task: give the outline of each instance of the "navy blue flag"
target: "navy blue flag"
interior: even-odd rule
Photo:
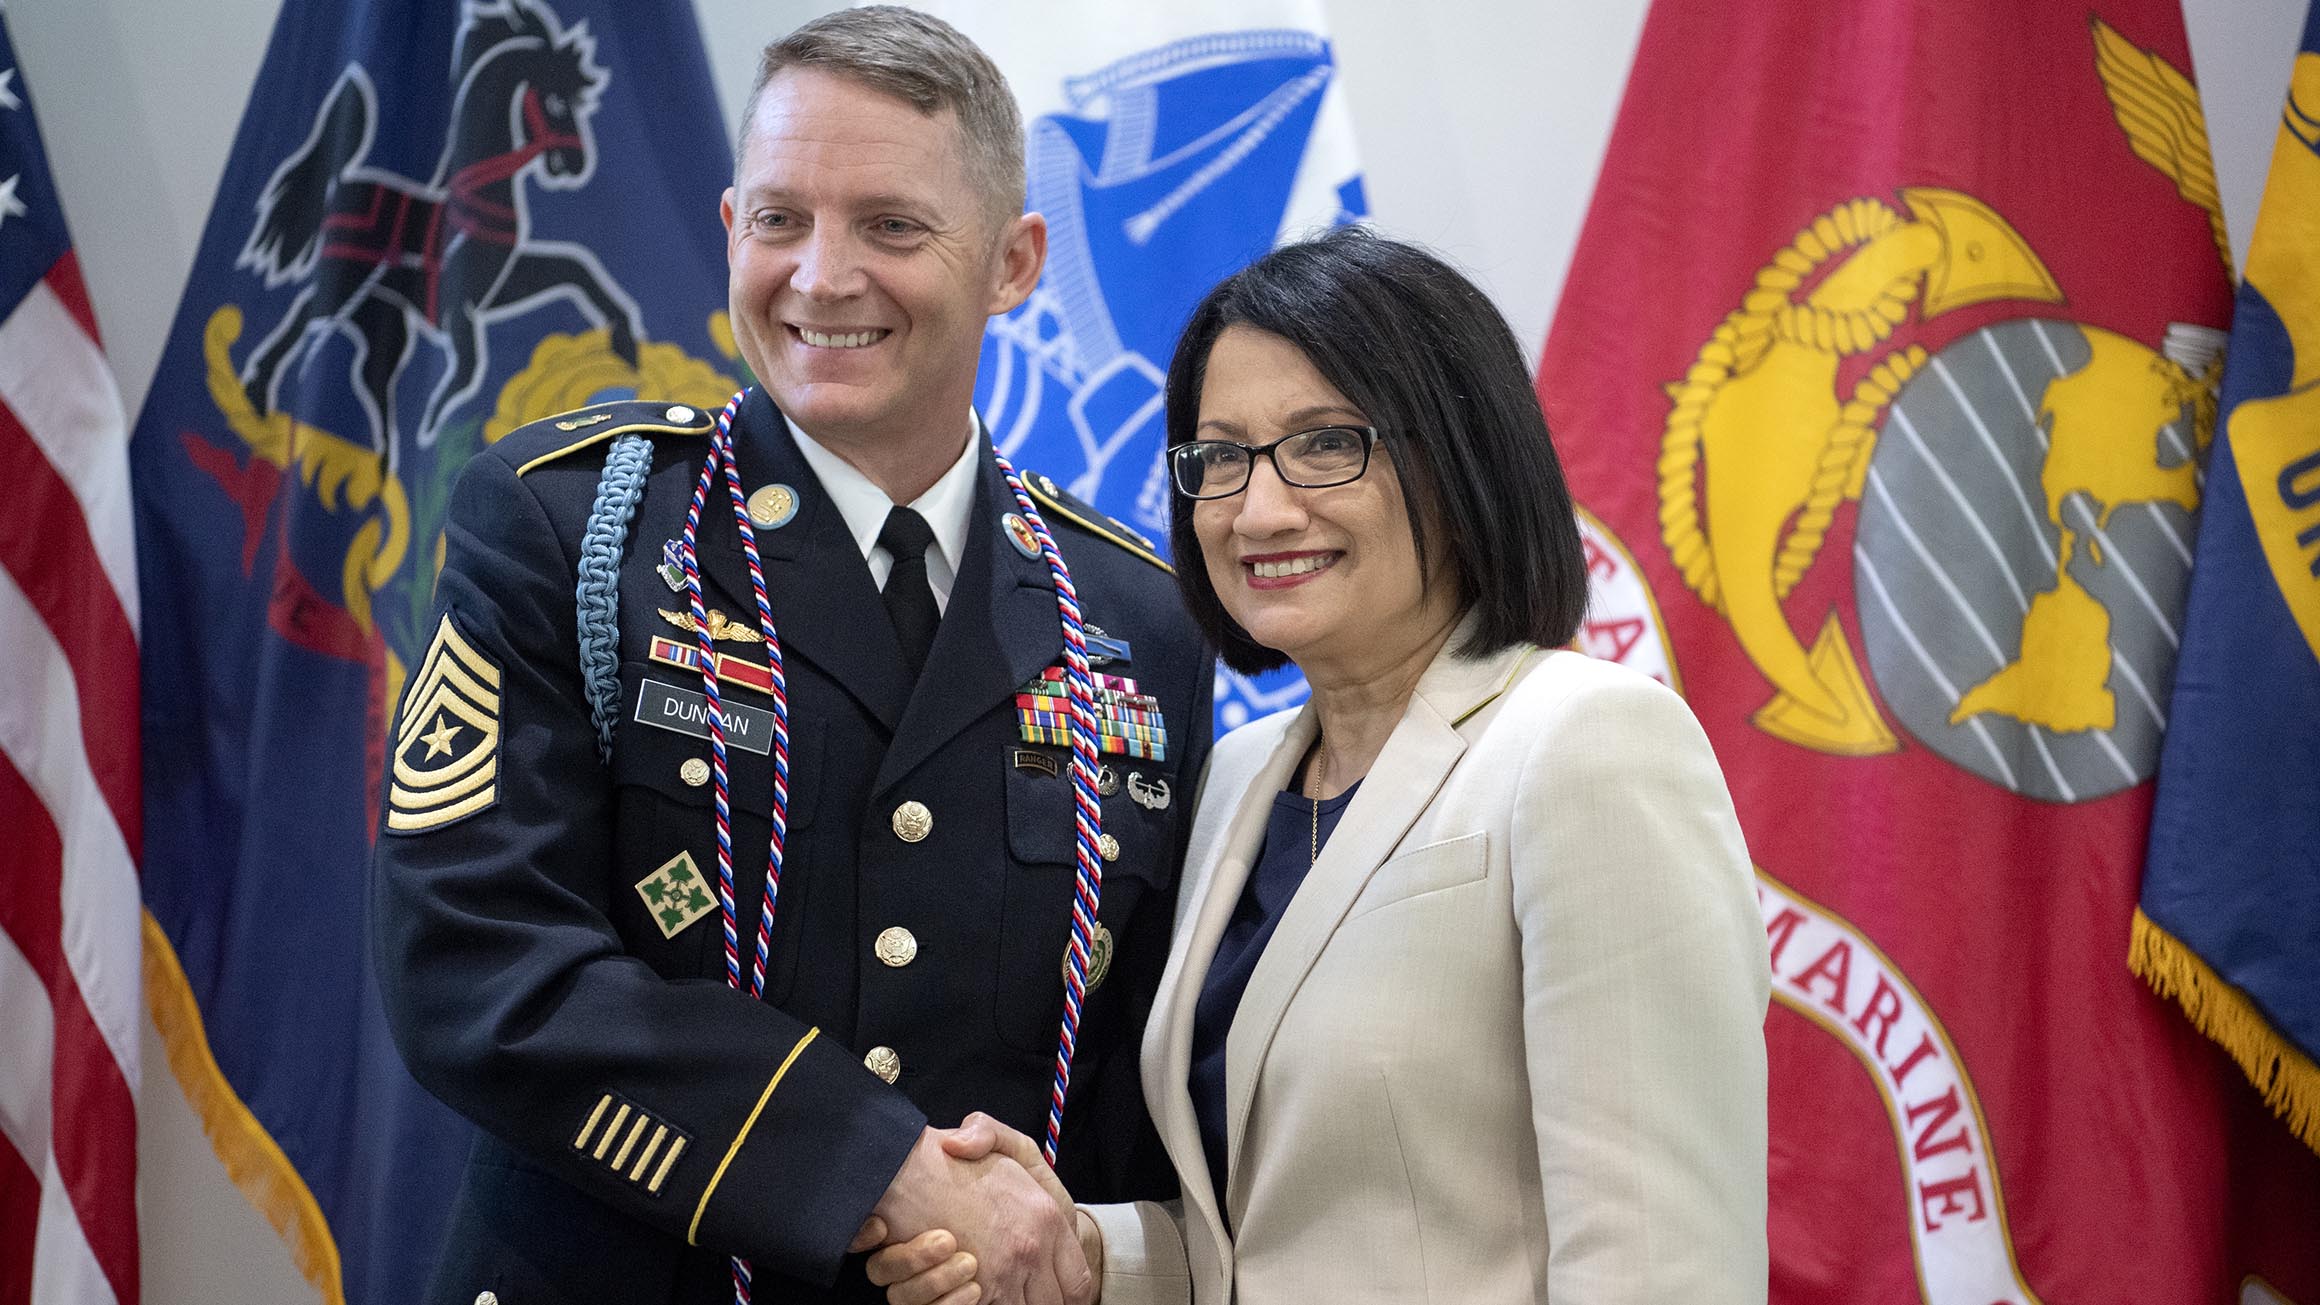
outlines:
[[[928,3],[986,49],[1008,77],[1027,117],[1028,207],[1049,221],[1048,262],[1032,298],[988,328],[976,399],[1000,448],[1167,548],[1169,484],[1164,467],[1164,376],[1184,321],[1210,288],[1276,244],[1366,216],[1367,207],[1334,54],[1317,0],[1199,0],[1167,6],[1101,2],[1060,10],[979,0]],[[1215,698],[1219,733],[1303,700],[1306,686],[1292,668],[1252,678],[1220,669]]]
[[[2135,968],[2229,1051],[2301,1139],[2320,1151],[2320,841],[2320,9],[2309,11],[2236,306],[2205,493],[2132,955]]]
[[[643,396],[717,407],[735,387],[717,204],[732,165],[690,0],[290,1],[279,19],[131,449],[145,622],[145,899],[169,946],[156,948],[153,1005],[174,1069],[232,1175],[279,1229],[325,1300],[384,1305],[416,1299],[430,1270],[468,1140],[466,1125],[416,1087],[389,1042],[367,952],[364,902],[393,709],[420,653],[450,487],[468,456],[525,422],[605,398]]]

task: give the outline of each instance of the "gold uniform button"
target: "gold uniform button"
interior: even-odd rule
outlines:
[[[891,968],[900,968],[909,965],[917,955],[918,945],[914,936],[908,929],[895,925],[884,930],[875,939],[874,953],[881,962]]]
[[[474,1305],[499,1305],[497,1295],[488,1289],[476,1295]]]
[[[711,768],[708,762],[696,757],[685,760],[680,767],[680,778],[688,786],[699,787],[708,783],[711,777]]]
[[[891,1048],[882,1045],[873,1048],[864,1058],[865,1068],[890,1085],[897,1081],[901,1068],[900,1056]]]
[[[1098,836],[1097,849],[1103,860],[1108,863],[1117,861],[1121,850],[1119,842],[1113,835],[1107,833]]]
[[[896,837],[907,843],[917,843],[922,841],[930,834],[933,822],[931,812],[922,802],[911,800],[900,804],[891,815],[891,825]]]
[[[695,418],[695,413],[691,408],[679,405],[668,408],[664,415],[666,420],[675,423],[691,423]]]

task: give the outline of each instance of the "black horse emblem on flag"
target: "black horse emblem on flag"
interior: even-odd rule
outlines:
[[[395,393],[418,336],[450,356],[412,431],[421,448],[432,445],[448,412],[470,398],[484,379],[487,325],[561,297],[575,301],[608,333],[610,350],[633,367],[641,325],[635,304],[588,250],[575,243],[532,239],[523,182],[564,190],[586,185],[595,167],[590,121],[609,74],[593,60],[595,42],[584,21],[566,29],[546,6],[527,0],[471,1],[454,47],[452,125],[433,178],[423,183],[363,165],[373,139],[377,95],[363,66],[351,63],[330,91],[304,144],[277,169],[255,205],[258,217],[236,264],[261,273],[269,286],[302,280],[296,299],[241,368],[242,385],[259,413],[274,412],[282,385],[312,342],[332,330],[347,332],[356,347],[351,378],[372,426],[373,447],[391,453],[398,424]]]

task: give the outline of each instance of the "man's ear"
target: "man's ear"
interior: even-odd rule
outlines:
[[[1024,302],[1035,287],[1043,270],[1047,243],[1047,225],[1042,214],[1028,213],[1012,220],[1002,238],[997,265],[999,276],[994,286],[989,315],[996,315],[1010,311]]]

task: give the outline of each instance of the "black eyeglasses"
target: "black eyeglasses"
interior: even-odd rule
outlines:
[[[1259,456],[1270,460],[1284,484],[1300,488],[1323,488],[1349,483],[1362,477],[1380,433],[1371,427],[1334,426],[1294,433],[1265,445],[1255,446],[1219,439],[1196,440],[1172,447],[1167,454],[1172,480],[1178,492],[1194,500],[1220,499],[1245,490]]]

